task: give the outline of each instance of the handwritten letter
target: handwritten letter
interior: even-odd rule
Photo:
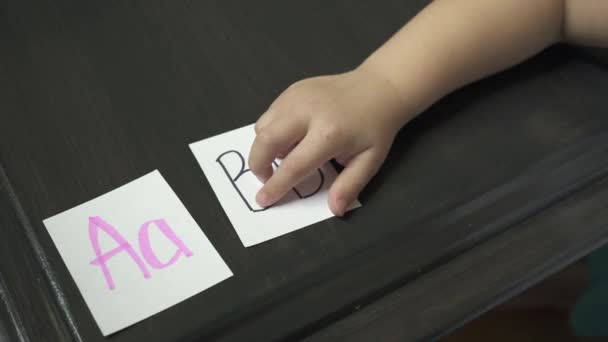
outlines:
[[[255,137],[253,124],[191,144],[190,147],[244,246],[251,246],[296,230],[333,216],[327,204],[327,191],[337,175],[336,171],[330,163],[314,171],[302,182],[296,186],[279,203],[267,208],[259,207],[255,200],[255,195],[262,185],[252,173],[247,164],[248,154]],[[280,167],[280,161],[274,161],[275,169]],[[350,209],[361,206],[357,201]]]
[[[218,283],[233,274],[161,175],[155,171],[95,199],[45,220],[44,224],[103,334],[108,335],[113,333],[178,303]]]

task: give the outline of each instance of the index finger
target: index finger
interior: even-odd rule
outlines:
[[[279,154],[295,143],[305,135],[306,127],[300,121],[293,118],[281,118],[273,121],[262,128],[256,136],[251,148],[248,161],[249,167],[252,173],[262,181],[266,181],[273,174],[272,163]]]
[[[260,206],[266,207],[272,205],[280,199],[289,191],[307,176],[316,169],[332,158],[335,149],[332,144],[324,143],[309,135],[307,135],[287,156],[264,185],[256,196],[256,200]]]

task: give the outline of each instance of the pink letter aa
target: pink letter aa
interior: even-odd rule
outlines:
[[[128,254],[143,273],[143,277],[147,279],[151,277],[150,271],[147,269],[146,263],[154,269],[161,269],[169,266],[175,263],[182,254],[188,257],[194,255],[183,242],[177,236],[164,219],[151,220],[146,222],[140,227],[139,234],[139,245],[143,259],[138,254],[128,241],[111,225],[98,216],[93,217],[89,217],[89,237],[97,257],[90,264],[100,266],[110,290],[114,289],[115,285],[110,272],[106,263],[114,256],[119,253],[124,251]],[[156,255],[152,249],[150,242],[149,231],[151,224],[154,224],[164,235],[169,240],[177,247],[176,253],[167,261],[163,263]],[[102,253],[99,243],[99,231],[100,229],[110,236],[119,246]]]

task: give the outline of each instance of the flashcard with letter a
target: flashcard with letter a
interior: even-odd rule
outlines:
[[[157,170],[99,197],[43,221],[52,239],[104,336],[111,334],[172,306],[232,276],[231,271],[170,187]]]
[[[328,163],[316,170],[292,190],[279,203],[267,208],[262,208],[255,202],[255,195],[263,185],[248,168],[247,162],[250,149],[255,137],[254,125],[250,125],[190,144],[191,149],[243,244],[248,247],[282,235],[334,216],[327,205],[328,189],[338,175],[332,164]],[[349,209],[360,207],[361,203],[357,201]],[[274,167],[280,167],[279,161],[275,161]]]

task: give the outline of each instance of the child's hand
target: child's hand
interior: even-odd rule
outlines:
[[[344,74],[311,78],[295,83],[280,95],[256,123],[256,137],[249,156],[249,168],[265,184],[256,197],[258,203],[265,207],[273,204],[314,170],[333,158],[345,167],[329,190],[329,205],[334,214],[341,216],[377,171],[384,160],[396,134],[406,121],[401,101],[396,90],[388,81],[369,69],[360,68]],[[285,157],[273,175],[272,160]]]
[[[260,206],[268,206],[274,203],[301,180],[316,168],[333,158],[346,167],[331,187],[329,197],[330,209],[337,215],[343,215],[345,210],[376,172],[384,160],[396,133],[407,121],[446,94],[462,86],[515,64],[558,41],[589,42],[602,46],[608,45],[607,25],[608,7],[605,1],[595,0],[492,1],[472,0],[434,1],[377,50],[356,70],[340,75],[311,78],[294,84],[278,98],[256,124],[257,135],[250,153],[249,165],[254,174],[266,182],[256,198]],[[271,166],[274,158],[287,156],[274,174]]]

